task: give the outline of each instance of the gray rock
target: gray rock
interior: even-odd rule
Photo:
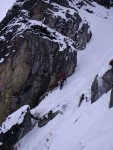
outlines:
[[[112,87],[111,93],[109,105],[109,108],[113,107],[113,89]]]
[[[110,8],[110,0],[93,0],[99,4],[108,8]]]
[[[97,79],[98,75],[97,75],[94,80],[91,87],[91,103],[95,102],[99,97],[98,90],[98,80]]]
[[[31,112],[31,117],[35,123],[35,120],[37,124],[37,121],[38,123],[38,127],[43,127],[44,126],[50,121],[54,118],[55,118],[58,113],[62,113],[59,111],[53,112],[52,110],[50,111],[46,114],[45,115],[40,117],[40,116],[39,112],[38,114],[34,113],[33,115]],[[36,124],[35,124],[35,125],[36,125]]]
[[[50,111],[50,112],[39,119],[38,123],[38,127],[43,127],[44,126],[58,114],[58,110],[57,112]]]

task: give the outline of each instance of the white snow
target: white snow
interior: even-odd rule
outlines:
[[[17,51],[15,50],[11,51],[13,52]]]
[[[8,52],[5,56],[7,56],[5,57],[9,56],[9,54]]]
[[[0,63],[4,62],[4,58],[1,58],[0,61]]]
[[[77,67],[74,74],[68,79],[65,85],[61,91],[59,87],[51,93],[35,108],[30,112],[33,114],[40,114],[40,116],[47,114],[51,110],[55,111],[60,110],[62,113],[59,114],[45,126],[41,128],[38,127],[38,125],[16,144],[19,150],[76,150],[113,150],[113,141],[112,143],[113,135],[113,108],[109,109],[108,107],[109,105],[111,90],[98,99],[98,101],[92,104],[90,102],[90,96],[91,92],[90,91],[91,85],[96,75],[99,74],[100,78],[109,68],[109,62],[113,56],[113,9],[109,10],[94,3],[96,7],[86,6],[95,13],[91,14],[86,12],[84,6],[82,9],[78,10],[82,18],[87,20],[90,25],[91,29],[93,35],[91,40],[84,51],[78,51],[78,62]],[[88,103],[84,100],[80,108],[78,108],[80,97],[83,92],[87,98]],[[77,9],[75,3],[73,3],[73,7]]]
[[[1,133],[5,133],[9,130],[10,130],[13,125],[20,124],[23,122],[25,114],[26,114],[27,110],[29,107],[30,106],[26,105],[22,107],[15,112],[8,116],[5,122],[4,121],[1,127],[0,132]]]
[[[5,37],[4,36],[0,36],[0,41],[5,41]]]

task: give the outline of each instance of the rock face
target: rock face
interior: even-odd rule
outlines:
[[[43,127],[44,126],[51,120],[59,113],[59,111],[53,112],[52,110],[50,111],[45,115],[41,117],[40,118],[40,114],[39,116],[37,115],[31,114],[31,116],[34,120],[38,120],[38,127]]]
[[[30,131],[31,125],[31,116],[30,111],[28,106],[24,106],[17,111],[9,116],[8,117],[4,123],[2,125],[0,132],[0,142],[3,144],[1,145],[0,146],[0,150],[11,150],[16,142],[21,138],[27,133]]]
[[[110,8],[111,3],[110,0],[93,0],[99,4],[108,8]]]
[[[56,3],[62,6],[67,6],[65,7],[69,6],[68,1],[69,0],[50,0],[50,2]]]
[[[111,0],[110,5],[112,8],[113,6],[113,0]]]
[[[99,97],[98,83],[98,78],[97,80],[98,76],[99,75],[97,75],[94,80],[91,87],[91,103],[95,102]]]
[[[95,102],[101,95],[102,97],[102,94],[106,93],[113,88],[113,68],[109,70],[100,78],[99,79],[98,75],[96,76],[92,84],[91,91],[91,103]],[[111,102],[113,102],[112,99],[112,95],[113,95],[111,91],[111,98],[110,107],[111,107],[113,103]]]
[[[59,113],[57,112],[52,112],[51,110],[48,114],[48,116],[43,116],[43,117],[39,119],[38,123],[38,127],[43,127],[44,126],[51,120]]]
[[[113,89],[112,87],[110,99],[109,108],[113,107]]]
[[[57,86],[57,78],[59,73],[64,73],[67,77],[71,75],[74,71],[77,63],[77,54],[76,49],[81,50],[85,48],[91,37],[91,32],[90,32],[88,23],[83,21],[82,20],[76,10],[72,9],[69,5],[69,1],[65,1],[53,0],[49,1],[39,0],[18,0],[15,4],[9,11],[4,19],[0,24],[0,108],[1,112],[0,119],[0,123],[10,114],[25,104],[28,104],[32,107],[36,106],[39,102],[40,96],[53,87]]]

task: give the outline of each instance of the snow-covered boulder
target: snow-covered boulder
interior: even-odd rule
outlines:
[[[30,109],[28,105],[25,105],[15,112],[7,117],[5,121],[3,122],[1,127],[0,130],[0,150],[11,150],[15,143],[27,133],[30,131],[31,125],[31,120]]]

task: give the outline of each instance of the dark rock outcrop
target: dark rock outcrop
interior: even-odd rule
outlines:
[[[78,4],[79,8],[80,8],[85,5],[86,5],[86,3],[90,4],[92,6],[93,6],[92,2],[94,1],[94,2],[98,3],[98,4],[103,6],[109,9],[111,7],[113,7],[113,0],[82,0],[84,1],[81,0]],[[85,3],[84,3],[84,2],[85,2]]]
[[[108,8],[110,8],[111,3],[110,0],[93,0],[99,4]]]
[[[106,93],[110,90],[112,89],[113,85],[113,68],[109,70],[100,78],[99,79],[98,75],[96,76],[92,84],[91,91],[91,103],[95,102],[101,95],[102,97],[102,94]]]
[[[0,146],[0,150],[11,150],[16,142],[21,138],[27,133],[30,131],[31,125],[31,116],[30,111],[28,106],[24,106],[17,111],[9,116],[8,117],[4,123],[2,125],[0,132],[0,142],[3,144],[1,145]]]
[[[113,0],[110,1],[110,6],[113,7]]]
[[[62,6],[64,6],[69,7],[69,3],[68,2],[70,1],[66,0],[50,0],[50,2],[56,3]]]
[[[98,79],[98,75],[97,75],[94,80],[91,87],[91,103],[95,102],[99,97],[98,83],[97,77]]]
[[[28,104],[32,107],[36,106],[39,102],[40,96],[44,94],[47,90],[51,89],[57,85],[57,80],[58,73],[65,73],[66,77],[70,76],[74,72],[77,62],[77,54],[76,50],[79,49],[81,50],[85,48],[87,43],[91,37],[91,31],[89,30],[89,26],[87,22],[83,22],[76,10],[70,7],[68,1],[65,1],[65,10],[63,3],[61,5],[61,1],[54,2],[53,0],[49,2],[41,0],[23,0],[17,2],[7,14],[6,16],[0,24],[0,111],[1,109],[0,123],[10,114],[22,106]]]
[[[92,4],[93,0],[80,0],[82,1],[78,1],[76,4],[76,5],[79,9],[83,7],[84,6],[86,6],[91,5],[89,6],[95,7],[93,3]],[[88,12],[91,13],[93,12],[89,9],[88,8],[88,7],[87,8],[87,9],[84,9]]]
[[[84,92],[80,97],[80,99],[78,107],[80,107],[85,98]]]
[[[112,87],[111,93],[109,105],[109,108],[113,107],[113,89]]]
[[[58,114],[58,110],[57,112],[50,111],[49,113],[39,119],[38,123],[38,127],[43,127],[44,126],[51,120]]]
[[[50,111],[46,114],[45,115],[40,117],[40,114],[31,113],[31,117],[33,120],[37,120],[38,122],[38,127],[43,127],[44,126],[50,121],[59,113],[61,112],[59,111],[53,112],[52,110]]]

